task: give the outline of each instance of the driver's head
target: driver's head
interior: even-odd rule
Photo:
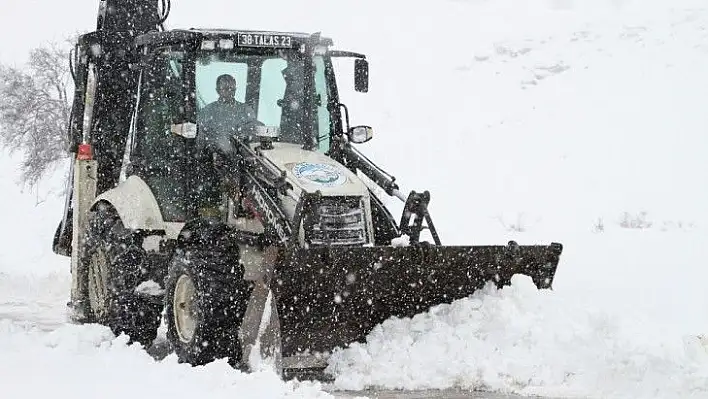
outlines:
[[[236,86],[237,87],[235,78],[228,74],[223,74],[218,77],[216,83],[216,90],[218,94],[220,99],[226,101],[235,101]]]

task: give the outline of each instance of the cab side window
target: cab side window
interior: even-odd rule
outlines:
[[[280,126],[281,120],[282,110],[281,106],[286,87],[285,80],[283,77],[283,71],[287,66],[287,60],[280,58],[271,58],[264,61],[261,68],[260,88],[257,119],[267,126]]]

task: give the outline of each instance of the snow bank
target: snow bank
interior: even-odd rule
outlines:
[[[642,338],[642,325],[610,317],[607,313],[565,295],[546,290],[538,291],[529,277],[518,275],[513,278],[511,286],[498,290],[491,284],[470,298],[457,301],[450,305],[442,305],[411,319],[392,319],[379,326],[368,336],[366,344],[356,344],[333,353],[327,372],[336,377],[335,386],[341,389],[362,389],[368,386],[378,386],[394,389],[422,389],[459,387],[515,393],[573,397],[706,397],[708,393],[708,355],[697,337],[667,337],[663,340],[647,340]]]
[[[47,397],[80,399],[85,398],[190,398],[200,397],[217,398],[319,398],[332,396],[322,391],[320,384],[310,383],[284,382],[275,374],[267,371],[250,374],[245,374],[233,369],[224,361],[218,361],[202,367],[194,367],[178,363],[174,354],[158,362],[139,345],[127,345],[127,336],[115,337],[107,327],[95,325],[73,325],[67,323],[66,308],[70,284],[68,271],[62,274],[54,273],[42,276],[34,274],[0,273],[0,398],[34,398]]]
[[[178,363],[173,355],[159,362],[150,357],[139,345],[127,346],[127,336],[115,338],[108,328],[97,326],[83,326],[65,325],[49,333],[20,325],[7,319],[0,319],[0,350],[3,360],[0,364],[0,383],[3,397],[12,398],[52,397],[77,399],[84,398],[195,398],[199,397],[218,398],[323,398],[332,396],[320,390],[320,384],[312,383],[283,382],[274,373],[262,372],[247,374],[236,371],[224,361],[217,361],[202,367],[194,367]]]
[[[0,320],[11,320],[19,326],[28,326],[47,331],[54,329],[67,322],[65,305],[68,299],[70,287],[70,276],[68,272],[62,273],[52,273],[42,276],[27,274],[20,274],[0,272]]]

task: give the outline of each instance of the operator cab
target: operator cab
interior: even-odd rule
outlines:
[[[217,77],[224,74],[234,77],[237,83],[236,100],[255,112],[257,122],[279,132],[278,141],[295,144],[326,152],[329,146],[331,114],[327,107],[329,99],[324,54],[309,56],[303,50],[309,37],[303,34],[246,33],[239,32],[234,39],[233,33],[223,38],[223,34],[203,39],[196,59],[195,72],[196,103],[198,120],[206,106],[218,100],[215,85]],[[315,94],[310,93],[314,100],[312,109],[305,108],[305,85]],[[305,60],[313,60],[307,80]],[[320,40],[317,45],[324,49],[332,42]]]
[[[218,208],[223,195],[202,157],[204,143],[211,143],[211,150],[228,151],[233,130],[224,128],[224,123],[217,123],[218,129],[209,129],[205,121],[208,107],[219,102],[217,79],[224,74],[232,77],[236,82],[235,107],[249,110],[244,116],[225,121],[226,125],[243,122],[267,128],[269,132],[277,132],[276,142],[295,145],[306,150],[328,152],[333,138],[344,134],[331,58],[328,49],[333,42],[316,34],[210,30],[177,30],[168,32],[154,32],[137,37],[136,42],[141,58],[141,73],[136,111],[131,128],[128,155],[131,166],[129,174],[137,174],[152,188],[166,222],[182,222],[209,208]],[[253,136],[255,130],[239,130],[239,135]],[[190,211],[190,203],[197,201],[196,210]],[[229,117],[216,113],[217,118]],[[214,118],[213,112],[209,111],[209,118]]]

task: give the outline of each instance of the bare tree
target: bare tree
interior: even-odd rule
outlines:
[[[68,142],[67,132],[71,107],[69,95],[73,89],[68,62],[68,50],[56,44],[49,44],[32,50],[26,65],[21,69],[0,64],[0,146],[12,153],[19,152],[23,154],[23,160],[21,166],[21,180],[24,185],[34,188],[47,172],[51,172],[61,160],[66,159],[66,149]]]

